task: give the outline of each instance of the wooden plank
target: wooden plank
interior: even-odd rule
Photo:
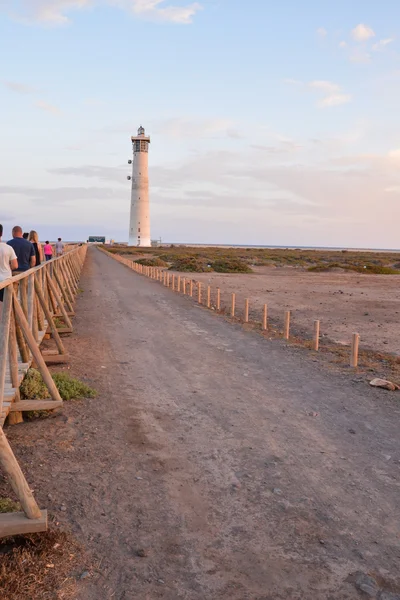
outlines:
[[[66,363],[70,361],[70,356],[69,354],[65,354],[61,355],[59,354],[55,354],[57,355],[43,355],[46,365],[58,364],[62,364]]]
[[[28,519],[23,512],[19,512],[0,514],[0,537],[4,537],[32,533],[43,532],[47,530],[48,526],[47,510],[41,510],[41,517],[37,519]]]
[[[63,401],[54,401],[50,399],[48,400],[22,400],[18,402],[15,402],[10,405],[10,412],[21,411],[50,410],[62,407],[63,405]]]

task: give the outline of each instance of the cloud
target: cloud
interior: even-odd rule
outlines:
[[[28,94],[35,93],[36,89],[34,87],[16,82],[8,81],[3,81],[3,85],[10,90],[17,93],[22,94]]]
[[[60,115],[61,113],[60,109],[53,105],[49,104],[44,101],[40,100],[38,100],[34,105],[44,111],[48,112],[54,115]]]
[[[341,92],[341,86],[332,82],[324,80],[317,80],[309,83],[308,86],[321,92],[324,96],[317,104],[318,108],[323,108],[337,106],[349,103],[352,98],[350,94],[345,94]]]
[[[24,196],[41,205],[52,206],[56,205],[58,206],[76,203],[80,204],[82,200],[108,200],[117,198],[121,198],[121,191],[116,189],[101,187],[69,187],[47,188],[39,188],[23,186],[0,186],[0,195],[15,195]]]
[[[289,84],[307,87],[315,90],[323,96],[317,103],[317,108],[327,108],[342,105],[351,102],[352,98],[350,94],[343,93],[341,86],[328,80],[315,80],[305,84],[299,81],[290,79],[287,79],[283,81]]]
[[[330,94],[321,100],[317,105],[322,108],[325,107],[330,107],[342,105],[351,102],[352,96],[348,94]]]
[[[375,51],[383,51],[387,46],[391,44],[395,41],[394,38],[386,38],[388,39],[383,39],[378,42],[372,46],[372,50]]]
[[[236,130],[234,121],[219,118],[213,119],[203,119],[188,117],[175,117],[177,118],[164,119],[154,123],[152,129],[155,133],[171,137],[176,139],[189,138],[205,138],[225,136],[236,139],[241,137],[240,133]]]
[[[168,0],[22,0],[22,4],[24,11],[23,17],[27,18],[30,21],[34,21],[53,26],[64,25],[70,22],[69,13],[76,11],[98,6],[104,4],[124,10],[140,18],[151,20],[169,22],[179,24],[192,24],[193,18],[202,7],[197,1],[183,6],[176,6],[168,4]],[[5,0],[4,5],[8,4],[13,5],[12,0]]]
[[[364,24],[359,24],[353,29],[351,33],[354,40],[358,42],[363,42],[367,41],[371,38],[376,36],[376,35],[372,28]]]
[[[354,49],[353,49],[349,56],[349,58],[350,62],[363,64],[368,63],[371,61],[371,54],[365,51],[358,48]]]
[[[317,29],[317,33],[318,37],[322,38],[322,39],[326,37],[328,35],[328,31],[323,27],[321,27]]]
[[[348,45],[346,41],[342,40],[339,44],[339,48],[343,48],[342,49],[347,47],[347,45]]]
[[[79,167],[64,167],[49,169],[48,172],[54,175],[66,175],[78,177],[93,178],[104,180],[117,182],[125,184],[127,175],[129,172],[128,164],[126,167],[111,167],[87,165],[84,165]]]

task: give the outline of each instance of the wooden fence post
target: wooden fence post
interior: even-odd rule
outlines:
[[[313,345],[312,347],[314,351],[318,351],[319,350],[320,332],[320,321],[315,319],[314,324],[314,328]]]
[[[290,336],[290,319],[291,315],[290,311],[285,311],[284,324],[284,339],[288,340]]]
[[[249,299],[245,299],[244,319],[244,322],[247,323],[249,322]]]
[[[202,291],[201,287],[202,289],[202,285],[199,281],[198,284],[198,303],[201,304],[202,302]]]
[[[268,330],[267,329],[267,327],[268,311],[267,304],[264,304],[263,309],[262,329],[264,331]]]
[[[235,310],[236,298],[236,294],[234,293],[232,293],[231,300],[231,317],[233,318],[235,315]]]
[[[211,306],[211,288],[209,285],[207,288],[207,308],[210,308]]]
[[[361,336],[357,333],[353,333],[352,337],[351,350],[350,366],[354,368],[358,366],[359,342]]]
[[[193,297],[193,281],[191,278],[189,288],[189,296],[192,297]]]
[[[221,303],[221,293],[220,288],[217,288],[216,306],[216,310],[219,311],[220,311]]]

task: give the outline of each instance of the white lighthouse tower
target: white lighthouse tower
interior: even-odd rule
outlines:
[[[148,165],[148,153],[150,137],[146,136],[144,128],[140,125],[137,136],[132,136],[133,150],[134,155],[132,166],[132,178],[131,205],[129,239],[129,246],[151,247],[150,223],[149,188]]]

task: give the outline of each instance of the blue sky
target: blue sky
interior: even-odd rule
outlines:
[[[400,67],[400,4],[392,0],[315,1],[219,0],[2,0],[0,7],[0,114],[2,162],[0,186],[1,218],[8,233],[15,223],[38,230],[42,237],[79,239],[102,234],[126,241],[130,200],[127,159],[131,158],[130,137],[142,123],[151,136],[150,161],[152,237],[175,242],[352,246],[399,248],[400,194],[400,121],[399,117]]]

